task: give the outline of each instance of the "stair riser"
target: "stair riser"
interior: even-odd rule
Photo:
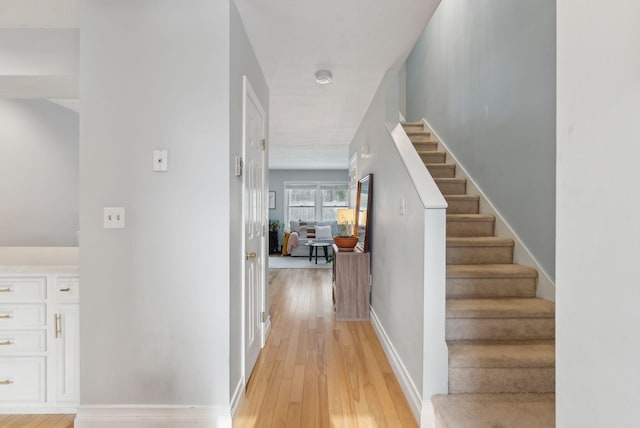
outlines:
[[[448,247],[446,251],[446,264],[511,264],[513,259],[513,246],[504,247]]]
[[[447,201],[448,203],[447,214],[479,214],[479,200],[472,200],[470,201]]]
[[[446,340],[521,340],[544,339],[554,339],[555,335],[555,320],[552,318],[520,318],[498,319],[486,318],[488,319],[470,318],[450,318],[446,320]]]
[[[449,368],[449,393],[518,393],[522,392],[537,393],[555,392],[555,369],[551,367],[543,367],[541,368]]]
[[[442,165],[431,165],[427,166],[427,168],[433,178],[455,178],[455,165],[448,165],[444,164]]]
[[[443,195],[462,195],[466,194],[466,182],[435,182]]]
[[[447,222],[446,235],[450,237],[462,237],[485,236],[494,236],[494,220],[490,221],[471,221],[467,222],[461,221],[455,221]]]
[[[425,164],[430,163],[428,164],[433,164],[444,163],[446,160],[446,153],[436,152],[428,152],[426,153],[419,153],[420,157]]]
[[[421,124],[413,125],[415,124],[409,124],[411,125],[404,124],[403,127],[406,133],[407,132],[420,132],[424,131],[424,126]]]
[[[447,281],[447,298],[480,297],[478,298],[503,297],[535,297],[536,293],[536,278],[449,278]]]
[[[433,141],[428,141],[424,142],[413,142],[413,145],[415,149],[419,152],[425,152],[436,151],[438,147],[438,143]]]

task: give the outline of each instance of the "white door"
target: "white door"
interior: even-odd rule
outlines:
[[[245,259],[244,288],[244,317],[245,383],[248,381],[262,347],[262,333],[263,323],[262,314],[265,310],[265,283],[266,261],[265,252],[267,213],[265,201],[266,195],[265,176],[266,152],[265,131],[265,112],[245,75],[244,82],[243,144],[244,148],[243,194],[244,214],[244,237]]]

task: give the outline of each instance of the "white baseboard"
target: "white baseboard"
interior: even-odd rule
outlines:
[[[538,271],[538,279],[537,296],[551,301],[555,301],[555,283],[514,230],[506,221],[502,215],[491,202],[448,147],[446,143],[430,125],[426,119],[421,120],[427,128],[430,129],[434,136],[447,153],[447,158],[453,160],[457,166],[456,171],[456,177],[467,179],[467,189],[469,194],[477,194],[480,198],[480,212],[484,214],[490,214],[496,216],[495,231],[496,235],[506,237],[514,240],[515,244],[514,251],[514,262],[534,268]]]
[[[431,400],[424,400],[422,404],[422,410],[420,424],[420,428],[436,428],[436,421],[435,412]]]
[[[244,400],[245,394],[245,379],[242,375],[235,389],[231,402],[231,418],[235,417],[237,411],[241,405]]]
[[[373,308],[370,308],[370,317],[371,323],[379,339],[384,351],[397,378],[416,420],[420,422],[422,418],[421,414],[423,409],[422,397],[411,378],[408,372],[383,327]]]
[[[182,406],[142,405],[138,406],[112,405],[80,406],[74,424],[74,428],[178,428],[196,426],[200,428],[232,428],[230,409],[225,406]]]

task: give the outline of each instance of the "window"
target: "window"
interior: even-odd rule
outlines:
[[[302,220],[324,222],[336,221],[338,208],[348,207],[348,182],[329,183],[307,182],[299,182],[295,183],[285,182],[285,201],[286,205],[285,214],[285,223],[288,225],[289,220]]]

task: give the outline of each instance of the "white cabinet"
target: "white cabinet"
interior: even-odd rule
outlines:
[[[57,336],[54,343],[55,349],[55,356],[57,361],[56,368],[56,402],[75,403],[79,402],[79,378],[78,374],[79,362],[79,304],[59,304],[57,308],[58,324]]]
[[[0,413],[49,413],[74,411],[79,399],[79,278],[77,273],[38,272],[34,273],[9,272],[5,269],[0,274]]]

